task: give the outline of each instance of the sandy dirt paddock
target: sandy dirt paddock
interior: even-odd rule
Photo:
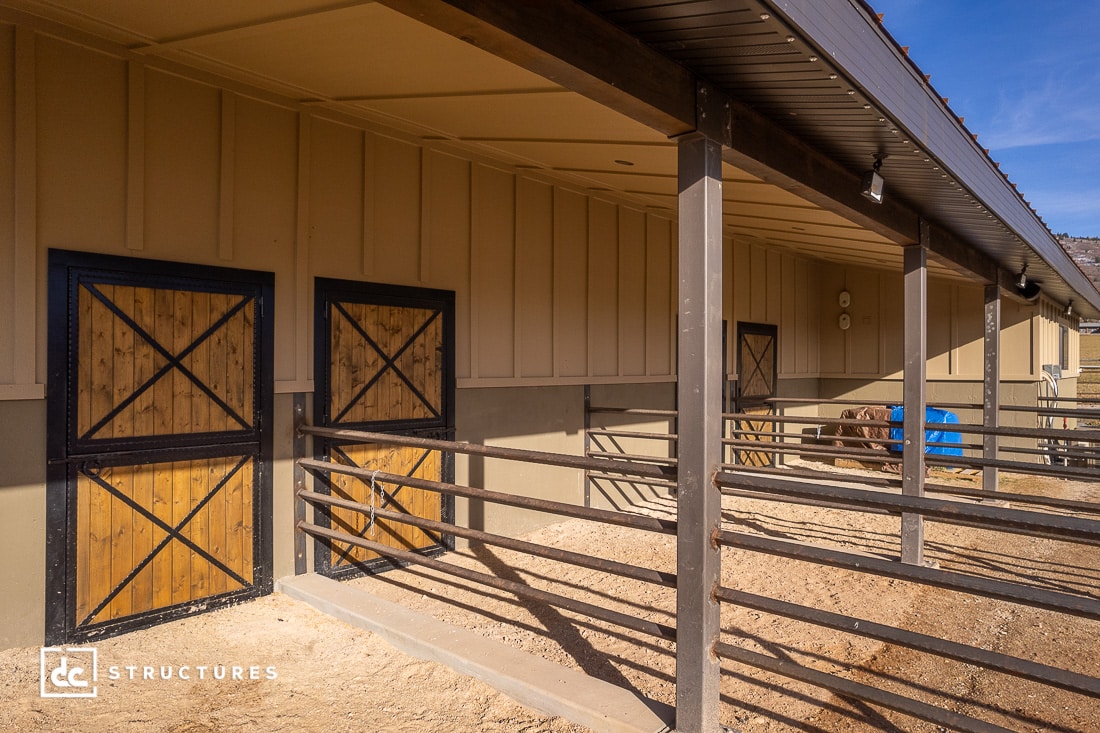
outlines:
[[[434,664],[405,656],[370,634],[345,625],[280,594],[96,643],[100,675],[96,699],[40,699],[38,647],[0,651],[0,731],[154,731],[168,733],[208,733],[216,731],[580,731],[578,726],[525,709],[486,685]],[[1100,677],[1100,622],[849,572],[727,549],[723,559],[723,585],[1032,659]],[[1100,732],[1100,700],[742,608],[723,606],[723,641],[985,718],[1016,731]],[[475,588],[432,571],[414,568],[348,581],[379,596],[669,704],[674,702],[674,651],[672,643],[590,621],[498,591]],[[937,727],[733,663],[723,663],[722,723],[741,732],[936,731]],[[1100,598],[1100,551],[1092,547],[1037,538],[1006,538],[986,531],[928,523],[926,556],[943,568],[989,577],[1016,578],[1052,590]],[[671,625],[672,591],[480,545],[446,555],[450,562]],[[727,497],[723,516],[729,528],[878,555],[898,555],[897,518]],[[674,538],[568,521],[539,530],[527,539],[661,570],[674,571]],[[1100,502],[1100,487],[1094,483],[1027,479],[1027,491]],[[659,516],[674,516],[673,500],[657,499],[635,509]],[[143,679],[146,666],[155,669],[154,679]]]

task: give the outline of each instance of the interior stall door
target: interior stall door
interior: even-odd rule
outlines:
[[[453,292],[322,279],[316,283],[317,325],[315,419],[317,425],[453,440],[454,360]],[[453,456],[439,451],[380,444],[358,444],[318,439],[315,451],[322,459],[382,472],[439,481],[453,481]],[[320,489],[329,493],[374,507],[439,521],[451,521],[454,500],[433,491],[333,474]],[[451,538],[397,522],[337,508],[319,511],[318,524],[395,548],[430,553],[444,550]],[[376,552],[345,543],[327,541],[317,546],[316,571],[331,575],[374,571],[393,566]]]
[[[737,412],[760,417],[741,418],[737,423],[737,429],[742,432],[738,438],[772,443],[772,437],[767,434],[775,431],[775,423],[764,416],[774,415],[774,407],[766,400],[776,396],[777,366],[777,326],[765,324],[738,323],[738,351]],[[774,453],[767,449],[757,450],[742,448],[737,454],[737,463],[750,466],[769,466],[774,464]]]

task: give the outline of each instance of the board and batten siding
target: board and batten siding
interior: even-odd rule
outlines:
[[[45,251],[56,248],[272,271],[276,277],[276,390],[287,393],[312,390],[312,280],[319,276],[449,289],[457,293],[457,376],[461,387],[628,381],[668,381],[674,377],[675,230],[672,214],[647,211],[538,178],[537,173],[472,160],[388,130],[306,109],[271,94],[213,86],[208,80],[168,72],[19,27],[0,26],[0,90],[14,112],[0,120],[0,133],[14,143],[0,148],[4,232],[0,244],[0,333],[0,399],[42,399],[45,379]]]
[[[534,172],[466,159],[441,143],[422,143],[395,132],[297,106],[273,94],[215,86],[11,25],[0,27],[0,90],[13,112],[0,117],[0,135],[13,144],[0,147],[0,213],[8,224],[0,240],[0,399],[40,399],[44,396],[45,251],[51,247],[273,271],[276,276],[276,390],[301,393],[312,389],[312,279],[321,276],[448,289],[456,292],[457,374],[460,387],[670,381],[675,371],[676,226],[672,212],[653,212],[541,178]],[[780,377],[901,378],[901,273],[815,261],[756,242],[726,239],[726,303],[730,358],[738,320],[778,325]],[[979,286],[930,281],[929,378],[979,379],[982,372],[982,294]],[[1032,379],[1043,363],[1056,363],[1062,318],[1054,304],[1043,309],[1004,298],[1003,377]],[[852,328],[839,330],[837,294],[850,291]],[[1076,364],[1076,332],[1070,327],[1071,363]]]

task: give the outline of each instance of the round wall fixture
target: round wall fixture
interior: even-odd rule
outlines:
[[[838,300],[839,307],[846,308],[851,304],[851,298],[850,293],[846,290],[844,290],[839,293]]]
[[[851,325],[851,320],[850,315],[846,313],[842,313],[839,317],[838,325],[841,330],[848,330]]]

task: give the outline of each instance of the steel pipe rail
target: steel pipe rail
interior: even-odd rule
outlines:
[[[540,451],[490,446],[461,442],[375,432],[302,425],[297,428],[302,433],[339,442],[360,443],[375,443],[418,447],[461,454],[586,470],[607,470],[607,461],[579,456],[573,456]],[[613,469],[618,472],[653,478],[661,478],[665,476],[659,468],[646,465],[628,465],[624,464]]]
[[[663,441],[675,441],[679,437],[674,433],[658,433],[620,430],[603,428],[591,428],[586,431],[590,435],[616,437],[626,437],[644,439],[649,439]]]
[[[632,528],[669,534],[676,534],[676,521],[587,507],[561,502],[522,496],[408,476],[389,473],[312,459],[301,459],[297,462],[308,471],[325,473],[329,472],[352,476],[367,482],[373,481],[400,486],[406,486],[512,506]]]
[[[933,483],[925,483],[925,490],[929,493],[953,494],[981,500],[992,500],[1023,504],[1032,504],[1081,512],[1100,513],[1100,503],[1089,502],[1036,495],[974,489]],[[852,483],[888,488],[900,488],[902,480],[887,477],[853,476],[840,473],[818,471],[793,467],[749,467],[724,465],[723,468],[731,472],[743,471],[752,474],[773,474],[788,478],[792,477],[835,482]],[[784,497],[770,497],[774,500],[782,501]]]
[[[724,587],[719,587],[714,594],[719,601],[865,637],[981,667],[985,669],[1009,674],[1088,696],[1100,698],[1100,678],[1090,676],[984,649],[857,618]]]
[[[935,498],[884,493],[879,491],[857,489],[733,473],[718,473],[716,483],[721,487],[765,493],[777,493],[789,496],[838,502],[854,508],[871,508],[897,512],[912,512],[931,518],[978,523],[985,528],[1002,528],[1040,533],[1069,541],[1100,545],[1100,521],[997,506],[970,504]]]
[[[522,584],[444,562],[410,551],[394,548],[353,535],[335,531],[302,520],[296,525],[298,529],[313,536],[357,546],[405,563],[419,565],[542,603],[659,638],[674,641],[676,637],[675,627],[646,620]]]
[[[676,578],[674,574],[529,542],[456,525],[371,506],[367,504],[307,490],[297,491],[296,496],[312,503],[336,507],[414,526],[424,530],[447,534],[527,554],[671,588],[675,588]]]
[[[634,408],[604,407],[595,406],[587,408],[590,413],[616,414],[646,416],[674,418],[678,416],[678,410],[673,410]]]
[[[793,559],[892,578],[1044,609],[1092,619],[1100,619],[1100,601],[1093,598],[1046,590],[1041,590],[1011,582],[973,576],[890,560],[859,555],[826,548],[761,537],[745,533],[717,530],[713,540],[724,546],[760,552]]]
[[[720,641],[714,648],[714,653],[722,658],[817,686],[831,691],[841,696],[860,700],[964,733],[1013,733],[1009,729],[880,689],[808,668],[791,661],[781,659],[731,645]]]

